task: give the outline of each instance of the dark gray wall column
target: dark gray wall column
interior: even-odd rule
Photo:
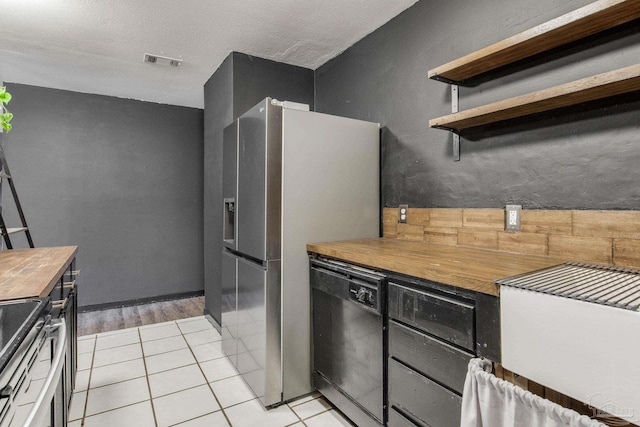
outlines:
[[[314,105],[314,74],[312,70],[260,58],[241,53],[233,52],[233,115],[234,119],[243,114],[264,98],[271,97],[282,101],[286,100],[308,104],[313,111]]]
[[[15,116],[13,130],[2,138],[8,161],[32,234],[36,247],[79,245],[78,266],[82,269],[79,296],[80,305],[84,306],[198,291],[203,290],[202,233],[203,111],[196,109],[9,83],[8,90],[14,95],[10,107]],[[5,212],[12,224],[18,223],[9,192],[4,193]],[[27,247],[23,237],[15,237],[16,246]]]
[[[222,131],[227,125],[261,100],[269,96],[281,100],[287,100],[309,104],[313,109],[314,101],[314,74],[312,70],[276,62],[236,52],[232,52],[205,85],[205,260],[205,301],[206,309],[219,324],[221,313],[221,283],[222,219],[222,200],[221,196],[222,176]]]
[[[534,2],[523,0],[470,1],[466,0],[422,0],[323,66],[316,70],[316,111],[379,122],[383,125],[382,140],[383,159],[382,178],[383,203],[388,207],[404,203],[417,207],[502,207],[507,203],[523,204],[525,208],[640,209],[640,149],[637,143],[640,120],[640,95],[636,93],[462,133],[460,162],[452,162],[451,136],[448,132],[429,128],[427,120],[451,113],[449,85],[427,79],[428,70],[588,4],[591,0],[541,0]],[[460,90],[460,108],[465,109],[538,90],[635,64],[640,56],[640,27],[637,20],[627,25],[530,59],[471,81]]]
[[[222,152],[223,128],[233,121],[233,55],[230,54],[207,82],[204,87],[204,165],[204,267],[205,309],[219,324],[221,319],[221,287],[220,283],[221,267],[222,233]]]

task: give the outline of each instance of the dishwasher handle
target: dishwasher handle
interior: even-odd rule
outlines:
[[[54,354],[49,371],[45,379],[44,383],[24,424],[25,427],[34,427],[40,425],[47,412],[50,408],[50,404],[60,380],[65,360],[67,344],[67,332],[66,325],[63,319],[52,319],[49,325],[45,326],[48,336],[57,341]]]

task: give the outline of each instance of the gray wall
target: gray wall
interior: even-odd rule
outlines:
[[[313,109],[314,99],[314,74],[312,70],[271,61],[236,52],[232,52],[205,85],[205,215],[204,231],[205,235],[204,253],[205,273],[205,300],[206,310],[220,323],[221,306],[222,201],[221,197],[222,175],[222,130],[240,115],[268,96],[282,100],[287,100],[309,104]]]
[[[102,304],[202,290],[203,278],[202,174],[203,170],[203,110],[14,84],[7,85],[14,98],[9,106],[15,115],[13,129],[2,141],[36,247],[79,245],[78,265],[81,269],[80,306]],[[5,191],[3,204],[14,225],[16,220],[10,193]],[[14,239],[16,246],[27,247],[23,237]]]
[[[380,122],[383,127],[382,147],[383,153],[382,188],[384,206],[395,206],[403,202],[416,207],[500,207],[513,202],[532,208],[640,209],[640,147],[637,140],[640,123],[640,92],[627,95],[466,132],[461,137],[461,162],[452,162],[451,136],[447,131],[428,128],[428,119],[451,113],[449,85],[426,78],[428,70],[592,2],[588,0],[493,0],[479,1],[457,0],[421,0],[415,5],[316,71],[316,111]],[[465,109],[637,63],[640,53],[640,26],[636,22],[475,79],[461,89],[460,106]]]

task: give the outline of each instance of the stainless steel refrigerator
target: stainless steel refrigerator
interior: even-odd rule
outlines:
[[[308,107],[266,98],[224,129],[223,154],[223,204],[222,303],[222,343],[224,351],[255,394],[265,406],[276,405],[312,391],[310,291],[306,243],[373,237],[379,236],[379,124],[307,111]]]

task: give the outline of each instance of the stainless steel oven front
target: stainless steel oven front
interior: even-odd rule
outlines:
[[[43,312],[20,343],[16,343],[17,349],[0,374],[0,427],[66,427],[67,409],[65,402],[65,383],[63,375],[66,349],[66,325],[62,319],[52,319],[48,310]]]

